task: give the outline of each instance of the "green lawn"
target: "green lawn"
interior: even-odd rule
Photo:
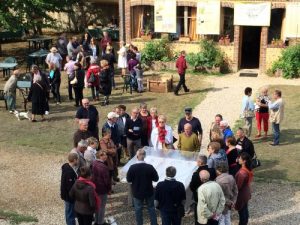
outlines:
[[[4,219],[10,222],[10,224],[19,224],[24,222],[28,223],[31,222],[38,222],[38,219],[36,217],[25,215],[19,214],[15,212],[12,212],[0,210],[0,218],[3,219]]]
[[[256,169],[255,170],[255,177],[259,180],[283,180],[295,182],[300,182],[299,172],[300,170],[300,152],[299,154],[300,146],[300,113],[299,115],[300,105],[299,97],[300,95],[300,88],[297,86],[276,86],[276,89],[282,90],[283,98],[285,102],[285,115],[283,123],[281,125],[281,133],[280,146],[276,147],[273,147],[268,144],[272,139],[272,132],[270,126],[270,137],[266,140],[256,140],[252,137],[258,157],[262,161],[262,166]],[[256,133],[256,122],[253,120],[253,137]],[[270,87],[269,93],[272,94],[275,87]]]
[[[74,118],[76,110],[74,103],[67,100],[67,93],[65,80],[61,87],[62,101],[62,105],[58,106],[52,102],[50,106],[50,114],[47,122],[43,122],[32,123],[26,120],[18,121],[15,117],[4,110],[2,101],[0,107],[1,128],[0,135],[0,148],[4,149],[8,145],[12,147],[43,152],[68,152],[72,146],[72,136],[77,127],[74,122]],[[149,108],[154,106],[158,108],[160,113],[166,114],[168,119],[169,124],[173,125],[177,124],[179,118],[183,112],[183,107],[188,106],[194,107],[204,99],[206,93],[210,90],[210,84],[203,82],[203,76],[198,76],[192,75],[187,77],[187,85],[192,91],[185,94],[181,92],[180,96],[174,96],[173,92],[167,93],[156,93],[144,92],[143,94],[133,93],[131,96],[128,92],[123,94],[121,89],[122,85],[120,78],[117,79],[118,83],[118,90],[114,91],[111,97],[111,104],[105,107],[101,106],[97,101],[96,106],[100,114],[100,122],[99,126],[103,126],[107,113],[120,104],[124,104],[128,107],[128,111],[135,106],[139,106],[140,102],[146,102]],[[85,90],[85,96],[90,96],[90,90]],[[175,80],[175,84],[177,83],[178,75],[174,74]],[[18,101],[19,107],[21,103],[20,96]],[[67,77],[63,73],[63,78]],[[1,86],[5,85],[1,82]],[[31,108],[31,103],[28,104]]]

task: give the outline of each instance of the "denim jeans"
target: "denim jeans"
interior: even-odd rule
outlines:
[[[242,209],[238,211],[239,215],[239,225],[247,225],[248,223],[249,216],[248,207],[248,203],[247,205],[246,203]]]
[[[6,96],[5,94],[6,103],[7,101],[8,110],[11,111],[16,109],[16,97],[15,95],[7,94]]]
[[[65,201],[65,216],[66,224],[69,225],[74,225],[76,224],[75,219],[74,204],[75,203],[72,203]]]
[[[165,212],[161,210],[160,212],[162,221],[162,225],[181,225],[181,217],[179,217],[177,212]]]
[[[246,117],[248,118],[244,118],[245,125],[244,125],[246,132],[247,137],[250,137],[252,132],[252,124],[253,118],[251,117]]]
[[[221,214],[219,221],[219,225],[231,225],[231,212],[229,209],[226,214]]]
[[[98,211],[96,212],[95,217],[95,223],[99,224],[103,224],[104,222],[105,213],[105,209],[107,201],[107,194],[103,194],[105,195],[98,195],[100,200],[100,206]]]
[[[276,145],[280,144],[279,143],[280,133],[280,124],[277,124],[273,122],[272,125],[273,135],[274,139],[273,143]]]
[[[136,225],[143,225],[143,205],[145,199],[146,202],[148,211],[150,219],[151,225],[157,225],[157,221],[155,209],[154,204],[154,195],[152,195],[152,196],[141,200],[136,198],[133,198],[135,211],[136,221]]]
[[[51,90],[53,95],[57,102],[61,102],[60,89],[60,83],[55,83],[51,86]]]
[[[99,86],[91,86],[91,92],[93,101],[94,100],[97,98],[99,98]]]

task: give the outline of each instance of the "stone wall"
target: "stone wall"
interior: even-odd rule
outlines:
[[[272,66],[273,62],[277,60],[281,55],[284,48],[280,48],[268,47],[266,51],[266,70],[270,69]]]

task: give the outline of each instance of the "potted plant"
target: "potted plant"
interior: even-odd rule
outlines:
[[[146,26],[144,30],[143,28],[141,31],[141,38],[146,41],[148,41],[152,39],[152,32],[149,27],[150,26]]]

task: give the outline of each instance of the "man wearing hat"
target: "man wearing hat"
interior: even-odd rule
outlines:
[[[109,112],[107,116],[107,120],[103,126],[102,129],[102,136],[104,136],[104,132],[108,129],[112,130],[111,131],[111,138],[117,149],[118,159],[119,160],[121,156],[121,141],[117,123],[119,116],[117,113],[113,112]],[[113,174],[114,178],[113,176],[114,181],[118,182],[119,180],[118,176],[118,172],[116,169]],[[114,162],[117,166],[119,163],[119,162]],[[115,161],[117,161],[116,159]]]
[[[202,138],[202,134],[203,132],[201,124],[199,119],[193,116],[192,113],[192,108],[190,107],[186,107],[184,111],[185,111],[185,117],[181,118],[178,125],[178,134],[180,134],[184,132],[184,125],[188,123],[191,124],[192,128],[192,132],[196,134],[197,135],[199,140],[200,146],[201,148]]]
[[[57,49],[56,47],[52,47],[50,50],[50,52],[47,56],[45,60],[45,61],[50,69],[50,63],[56,64],[55,65],[55,67],[61,69],[61,65],[62,59],[61,55],[59,54]]]

